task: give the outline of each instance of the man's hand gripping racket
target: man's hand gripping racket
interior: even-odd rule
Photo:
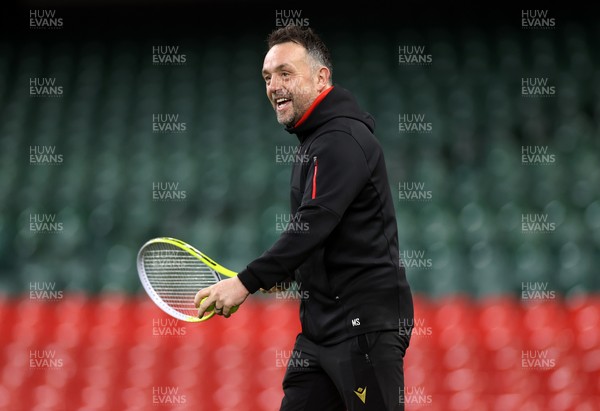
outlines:
[[[247,297],[248,292],[237,277],[237,273],[218,264],[190,245],[178,239],[167,237],[159,237],[151,240],[144,244],[138,252],[137,263],[138,274],[145,290],[151,299],[166,313],[178,319],[189,322],[199,322],[208,320],[216,314],[228,317],[235,312]]]

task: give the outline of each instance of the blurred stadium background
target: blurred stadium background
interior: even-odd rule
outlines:
[[[0,410],[277,410],[281,397],[281,379],[298,328],[297,301],[276,295],[251,297],[231,319],[216,318],[203,325],[174,323],[147,299],[139,284],[134,261],[138,248],[152,236],[172,236],[186,240],[235,271],[268,248],[278,236],[277,218],[288,211],[289,165],[278,156],[296,143],[275,121],[260,76],[266,34],[285,16],[302,19],[322,34],[333,53],[335,82],[353,91],[364,108],[376,118],[396,201],[400,243],[416,303],[415,330],[406,358],[406,410],[476,410],[591,411],[600,409],[600,99],[599,30],[589,9],[543,7],[556,24],[522,28],[522,9],[487,10],[467,7],[402,6],[401,13],[386,7],[329,11],[319,8],[226,3],[121,5],[76,7],[66,3],[29,2],[5,14],[10,23],[0,41]],[[30,10],[51,10],[62,26],[30,27]],[[407,47],[422,47],[425,65],[408,65],[400,60]],[[529,96],[522,94],[523,78],[548,81],[549,88]],[[164,49],[181,64],[153,64]],[[426,132],[404,132],[411,119]],[[523,151],[547,153],[526,163]],[[40,85],[51,81],[56,88],[43,90]],[[51,15],[33,13],[36,22]],[[157,132],[173,125],[178,131]],[[415,193],[422,201],[406,199]]]

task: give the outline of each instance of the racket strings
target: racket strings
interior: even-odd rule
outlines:
[[[143,256],[143,263],[147,278],[154,291],[163,302],[173,309],[186,315],[197,316],[197,310],[194,304],[194,297],[199,290],[212,285],[219,281],[218,275],[209,267],[188,252],[168,244],[155,244],[146,249]]]

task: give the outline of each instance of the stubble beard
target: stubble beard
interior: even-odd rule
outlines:
[[[302,116],[308,109],[312,103],[308,97],[305,102],[301,97],[293,96],[292,101],[291,113],[276,113],[278,123],[286,127],[291,128],[299,121]]]

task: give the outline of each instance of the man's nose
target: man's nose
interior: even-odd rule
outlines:
[[[277,77],[273,77],[269,83],[267,87],[267,92],[268,90],[269,95],[271,95],[281,90],[282,83],[280,79]]]

